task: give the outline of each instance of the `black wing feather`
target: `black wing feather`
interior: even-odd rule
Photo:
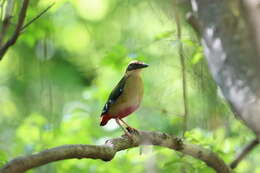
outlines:
[[[109,96],[109,97],[103,109],[101,116],[107,113],[110,107],[114,102],[115,104],[115,102],[122,93],[126,82],[127,77],[125,75],[119,82],[113,90]]]

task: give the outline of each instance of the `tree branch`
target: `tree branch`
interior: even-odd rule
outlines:
[[[132,133],[134,139],[131,139],[126,136],[121,137],[112,139],[107,141],[104,145],[85,145],[81,144],[73,145],[67,145],[61,146],[43,151],[38,153],[26,156],[16,158],[8,163],[3,167],[0,170],[1,173],[20,173],[35,167],[41,166],[48,163],[60,160],[76,158],[81,159],[81,158],[100,159],[104,161],[110,161],[115,155],[119,151],[135,147],[142,145],[153,145],[160,146],[175,150],[191,156],[205,162],[209,166],[219,173],[231,173],[231,169],[225,164],[223,160],[219,158],[216,154],[209,150],[201,147],[197,145],[191,144],[184,142],[179,138],[165,133],[157,132],[139,131],[139,133]]]
[[[20,32],[24,31],[26,28],[38,19],[50,9],[55,3],[56,2],[53,3],[50,5],[40,13],[32,19],[21,28]]]
[[[231,162],[230,167],[233,169],[237,167],[237,166],[240,162],[241,160],[242,162],[242,158],[243,160],[248,153],[249,155],[249,151],[250,152],[259,144],[259,140],[257,138],[253,140],[250,143],[244,147],[244,149],[242,149],[242,151],[238,154],[234,160],[234,161]]]
[[[1,60],[8,49],[8,48],[14,44],[18,38],[19,35],[22,27],[23,27],[24,21],[26,16],[27,8],[29,4],[29,0],[24,0],[22,6],[21,10],[20,11],[18,21],[14,32],[10,39],[0,48],[0,60]]]
[[[194,30],[196,32],[197,36],[201,37],[201,28],[200,24],[198,20],[193,13],[194,12],[188,12],[186,15],[186,20],[191,26]]]
[[[2,45],[2,42],[4,38],[6,32],[9,26],[12,15],[14,3],[14,0],[8,0],[7,3],[6,10],[5,8],[5,13],[3,21],[1,30],[0,35],[0,45]],[[1,3],[2,7],[1,11],[3,11],[4,2]]]

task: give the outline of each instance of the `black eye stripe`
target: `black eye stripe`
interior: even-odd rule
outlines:
[[[141,66],[139,65],[141,64],[130,64],[127,69],[129,71],[136,69]]]

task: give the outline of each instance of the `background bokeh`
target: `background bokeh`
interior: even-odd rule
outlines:
[[[192,28],[181,19],[182,39],[178,40],[173,10],[177,9],[180,14],[185,11],[185,7],[173,7],[173,0],[161,1],[147,0],[35,0],[30,2],[27,19],[31,19],[52,3],[56,2],[54,6],[42,17],[27,28],[22,34],[15,46],[11,48],[0,63],[0,165],[17,156],[29,154],[48,148],[66,144],[103,144],[107,139],[119,136],[123,133],[112,119],[105,128],[99,126],[100,114],[110,92],[123,75],[126,65],[132,60],[139,60],[147,63],[151,66],[143,71],[143,77],[145,85],[145,95],[140,109],[132,115],[126,118],[127,122],[137,129],[160,131],[175,135],[181,136],[183,131],[183,102],[181,69],[178,46],[183,44],[187,77],[188,101],[189,110],[188,121],[188,130],[185,135],[186,140],[193,143],[199,144],[214,151],[227,162],[231,162],[235,155],[254,135],[240,121],[236,119],[223,99],[217,87],[209,74],[200,42]],[[89,159],[60,161],[31,170],[30,173],[54,173],[58,172],[75,173],[85,172],[92,173],[100,172],[115,173],[127,172],[144,173],[176,172],[189,173],[210,173],[214,171],[202,162],[192,158],[164,148],[147,146],[119,152],[113,160],[109,162]],[[239,173],[260,173],[259,156],[260,148],[253,151],[235,170]],[[18,12],[21,2],[17,1],[15,11]]]

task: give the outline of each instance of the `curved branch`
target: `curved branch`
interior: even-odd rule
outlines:
[[[12,173],[23,172],[30,169],[55,161],[76,158],[80,159],[83,158],[100,159],[104,161],[110,161],[115,155],[119,151],[135,147],[142,145],[153,145],[160,146],[175,150],[191,156],[205,162],[209,166],[219,173],[231,173],[231,169],[214,153],[211,151],[194,144],[190,144],[183,142],[180,138],[164,133],[158,132],[138,131],[138,133],[132,133],[133,135],[132,140],[126,136],[119,137],[109,140],[103,145],[85,145],[81,144],[73,145],[66,145],[57,147],[50,149],[34,154],[26,156],[16,158],[8,163],[2,168],[0,170],[1,173]]]

